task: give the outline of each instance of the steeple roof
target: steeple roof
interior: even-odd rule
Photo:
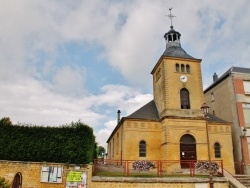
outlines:
[[[167,56],[181,58],[195,59],[195,58],[186,53],[187,52],[183,50],[181,46],[180,39],[181,34],[173,29],[173,26],[171,26],[169,31],[164,35],[164,37],[167,43],[166,45],[166,49],[163,54],[163,56]]]

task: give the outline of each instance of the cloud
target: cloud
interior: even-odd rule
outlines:
[[[53,87],[52,89],[60,93],[68,95],[79,96],[84,95],[84,85],[85,79],[84,79],[86,74],[85,71],[85,69],[78,66],[65,66],[57,69],[55,73],[52,77],[52,83]]]
[[[128,98],[126,94],[126,98],[123,97],[119,98],[119,102],[116,107],[117,110],[118,108],[121,112],[121,118],[129,115],[147,103],[152,100],[153,96],[151,94],[147,94],[133,93],[134,94],[129,97]],[[117,111],[114,110],[110,112],[112,112],[114,119],[110,117],[112,117],[112,115],[109,116],[109,120],[106,121],[101,128],[96,130],[95,134],[97,139],[97,142],[101,145],[105,147],[106,145],[105,143],[116,126],[117,124]],[[110,105],[109,101],[108,103],[107,101],[106,105]],[[109,92],[104,95],[108,95],[110,94]],[[127,88],[130,89],[132,93],[132,88]],[[117,89],[119,90],[116,91],[122,91],[118,88]],[[119,95],[114,95],[117,96]]]
[[[198,0],[186,1],[167,1],[163,0],[155,1],[148,0],[126,1],[114,1],[110,0],[102,1],[93,0],[89,1],[54,1],[10,0],[0,2],[0,20],[1,24],[0,35],[0,103],[2,116],[9,116],[13,122],[17,122],[47,125],[58,125],[80,120],[93,126],[95,133],[102,138],[97,138],[101,144],[115,125],[116,112],[119,108],[122,112],[122,116],[128,115],[152,99],[152,78],[151,71],[165,49],[165,42],[163,35],[169,30],[170,21],[166,15],[169,14],[168,8],[173,7],[172,13],[176,16],[173,20],[174,28],[182,34],[181,39],[182,47],[192,56],[203,59],[201,66],[203,75],[204,89],[211,83],[213,73],[217,72],[219,76],[232,66],[239,66],[248,67],[250,43],[249,34],[250,27],[248,19],[250,2],[246,0],[231,2],[229,7],[227,0],[218,1],[212,0],[207,2]],[[117,81],[98,86],[104,79],[95,71],[95,67],[101,64],[110,68],[104,69],[117,72],[116,77],[112,78],[110,72],[103,73],[106,80]],[[119,75],[121,83],[117,82]]]

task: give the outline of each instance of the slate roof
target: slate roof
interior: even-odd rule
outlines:
[[[124,118],[140,119],[153,120],[159,121],[158,111],[157,110],[154,100],[151,101],[136,111],[130,115]]]
[[[151,101],[130,115],[124,118],[134,119],[138,119],[153,120],[158,121],[160,120],[156,106],[154,100]],[[219,122],[217,123],[227,122],[223,120],[214,115],[210,114],[208,114],[208,121],[211,122]]]
[[[181,34],[179,32],[174,30],[172,26],[169,28],[171,28],[166,34],[165,32],[164,38],[168,41],[166,47],[166,49],[163,54],[165,56],[169,56],[173,57],[182,58],[195,59],[184,51],[181,47],[180,40],[179,41]],[[176,39],[172,41],[169,41],[167,40],[169,35],[177,35]]]
[[[216,122],[221,123],[225,123],[228,122],[212,114],[208,114],[208,122]]]
[[[179,46],[169,46],[171,47],[167,47],[164,53],[163,54],[163,55],[168,56],[181,58],[196,59],[185,52],[187,51],[185,51]],[[172,43],[174,43],[173,41]]]
[[[245,73],[250,74],[250,68],[236,67],[231,67],[230,71],[231,69],[231,73],[232,72]]]

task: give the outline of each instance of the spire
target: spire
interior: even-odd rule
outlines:
[[[171,46],[174,44],[178,46],[180,46],[180,38],[181,34],[173,29],[172,21],[175,16],[171,13],[172,8],[169,8],[170,14],[167,16],[170,18],[171,22],[170,31],[165,34],[164,37],[166,40],[168,46],[168,43],[172,43]]]
[[[171,25],[170,28],[173,29],[172,20],[174,17],[177,17],[175,16],[171,13],[172,8],[173,7],[169,8],[170,14],[167,16],[169,17],[171,21]]]
[[[173,29],[173,25],[172,21],[175,16],[171,13],[172,9],[173,8],[169,8],[170,14],[166,16],[168,16],[170,18],[171,22],[170,30],[166,33],[165,33],[164,37],[166,41],[166,49],[163,55],[176,57],[187,58],[192,58],[193,60],[193,57],[187,54],[181,47],[180,38],[181,34]]]

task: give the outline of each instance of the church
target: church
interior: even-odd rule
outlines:
[[[120,111],[118,111],[118,121],[117,125],[107,140],[108,147],[107,154],[107,159],[116,160],[178,160],[182,165],[181,161],[194,160],[222,160],[225,169],[234,174],[233,151],[231,133],[231,123],[223,120],[209,113],[204,115],[201,107],[204,106],[204,99],[201,66],[201,59],[195,58],[188,54],[182,49],[180,41],[181,34],[173,28],[172,23],[170,29],[164,36],[166,43],[166,49],[154,66],[151,73],[153,77],[153,100],[143,106],[133,113],[120,119]],[[185,168],[185,164],[180,167]]]

